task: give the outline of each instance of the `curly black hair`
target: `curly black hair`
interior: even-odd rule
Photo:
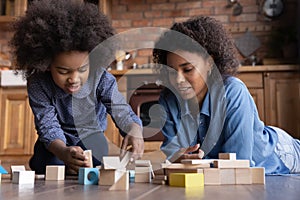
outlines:
[[[166,58],[168,53],[178,50],[182,50],[190,52],[197,52],[205,58],[208,56],[212,57],[217,68],[224,79],[229,76],[236,74],[239,66],[239,62],[236,56],[236,49],[232,39],[220,22],[213,18],[205,16],[199,16],[188,19],[187,21],[183,22],[174,23],[172,27],[161,36],[155,44],[153,51],[153,61],[156,63],[166,65]],[[163,68],[156,64],[158,72],[162,72]],[[189,37],[189,40],[185,39]],[[185,37],[182,36],[184,33]]]
[[[114,35],[114,30],[106,16],[99,11],[97,6],[94,4],[81,1],[69,0],[36,0],[30,3],[25,15],[19,18],[13,25],[14,35],[9,43],[11,47],[13,57],[15,61],[15,70],[24,70],[23,75],[27,78],[36,73],[46,71],[49,67],[54,57],[60,53],[70,51],[86,51],[90,52],[99,44],[110,37]]]

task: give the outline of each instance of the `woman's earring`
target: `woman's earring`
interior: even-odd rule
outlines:
[[[210,76],[212,71],[211,69],[209,70],[208,71],[208,76]]]

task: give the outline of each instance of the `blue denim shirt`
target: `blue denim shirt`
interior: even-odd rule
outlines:
[[[86,137],[90,134],[104,132],[107,127],[107,113],[109,113],[119,129],[123,136],[130,130],[130,125],[135,122],[141,126],[141,121],[128,104],[122,94],[118,91],[117,84],[115,77],[108,72],[103,68],[98,68],[94,70],[90,70],[89,76],[87,81],[78,93],[72,95],[66,93],[54,83],[50,72],[41,73],[33,76],[28,81],[27,86],[29,98],[29,102],[34,115],[35,126],[40,140],[48,147],[50,143],[56,139],[60,139],[67,144],[76,144],[82,139]]]
[[[237,78],[233,77],[228,77],[224,83],[226,103],[226,109],[224,123],[220,136],[212,150],[204,157],[208,159],[217,159],[220,152],[236,153],[237,159],[246,159],[250,160],[250,166],[265,167],[266,174],[275,173],[289,173],[288,169],[274,152],[278,140],[277,133],[271,127],[265,126],[259,117],[256,106],[253,99],[244,83]],[[178,99],[169,89],[165,89],[161,94],[159,102],[164,109],[161,122],[165,122],[162,129],[165,139],[161,147],[161,149],[166,155],[169,160],[179,149],[194,145],[198,143],[202,144],[210,126],[220,126],[211,117],[211,91],[207,93],[196,118],[192,116],[191,111],[188,107],[186,101]]]

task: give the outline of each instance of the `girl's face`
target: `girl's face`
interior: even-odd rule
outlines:
[[[169,80],[173,87],[178,91],[182,98],[187,100],[196,97],[198,100],[198,102],[202,102],[207,92],[207,88],[206,81],[208,73],[210,70],[212,65],[211,59],[205,59],[197,53],[193,53],[185,51],[178,50],[173,53],[168,53],[167,58],[167,65],[170,67],[169,72]]]
[[[89,73],[89,65],[88,52],[71,51],[69,52],[64,52],[57,55],[51,65],[50,69],[52,76],[53,79],[57,86],[58,86],[66,92],[66,93],[71,94],[78,92],[81,88],[82,86],[87,80]]]

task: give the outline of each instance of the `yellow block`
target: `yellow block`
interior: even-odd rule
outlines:
[[[188,188],[189,187],[199,187],[204,186],[204,177],[203,173],[170,173],[169,176],[169,185],[171,186],[184,187]]]

